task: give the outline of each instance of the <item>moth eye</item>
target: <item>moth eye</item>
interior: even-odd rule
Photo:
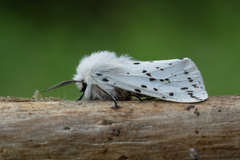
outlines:
[[[81,88],[80,92],[84,92],[85,91],[87,87],[87,83],[83,82],[82,85],[82,90]]]

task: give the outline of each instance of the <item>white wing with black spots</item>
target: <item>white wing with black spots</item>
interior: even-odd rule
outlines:
[[[197,102],[202,101],[208,98],[208,95],[205,89],[203,79],[200,72],[194,62],[188,58],[178,59],[158,61],[147,61],[149,62],[134,61],[126,66],[125,65],[126,69],[125,73],[117,73],[115,74],[107,71],[104,75],[108,81],[106,82],[103,78],[103,82],[107,83],[113,86],[136,93],[144,95],[162,99],[170,101],[181,102]]]

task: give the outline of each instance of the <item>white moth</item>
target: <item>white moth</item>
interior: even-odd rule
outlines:
[[[89,56],[85,56],[80,62],[76,70],[77,72],[74,76],[73,80],[62,82],[50,88],[43,91],[43,92],[63,86],[67,84],[76,83],[78,88],[83,94],[78,100],[82,99],[83,95],[88,100],[114,100],[116,108],[118,108],[116,100],[130,100],[134,95],[140,99],[143,97],[153,97],[169,101],[178,102],[199,102],[208,98],[208,97],[201,74],[194,62],[188,58],[154,61],[137,61],[125,55],[119,56],[118,58],[114,52],[103,51],[93,53]]]

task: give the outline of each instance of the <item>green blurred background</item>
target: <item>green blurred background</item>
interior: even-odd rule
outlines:
[[[31,97],[36,90],[43,90],[59,82],[72,79],[76,67],[82,57],[95,51],[104,50],[114,51],[119,54],[123,53],[128,54],[138,60],[161,60],[185,57],[191,58],[197,65],[203,76],[207,90],[210,96],[217,95],[232,95],[240,93],[240,76],[239,72],[240,60],[240,1],[228,1],[214,0],[206,1],[188,0],[182,1],[176,0],[154,1],[156,0],[148,1],[142,0],[134,1],[120,0],[116,1],[110,0],[90,0],[86,1],[60,0],[1,0],[0,5],[0,66],[1,70],[0,79],[0,96],[8,96]],[[77,99],[80,95],[75,85],[69,85],[58,89],[50,91],[42,94],[42,96],[51,96],[60,97],[67,100],[72,100]]]

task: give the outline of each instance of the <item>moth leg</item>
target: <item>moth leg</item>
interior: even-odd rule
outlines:
[[[82,83],[83,86],[82,89],[79,91],[82,92],[82,96],[81,94],[80,98],[79,98],[75,101],[78,101],[82,99],[85,93],[85,91],[87,87],[87,83],[83,82]]]
[[[83,97],[85,92],[83,92],[81,96],[75,101],[77,101],[81,100]]]
[[[157,98],[154,97],[146,96],[146,100],[153,100]]]
[[[111,95],[104,90],[98,86],[97,87],[105,93],[110,97],[112,97],[110,98],[114,101],[115,105],[115,109],[118,109],[119,108],[116,102],[116,99]]]
[[[140,96],[136,94],[132,94],[132,96],[136,97],[140,102],[144,102],[143,101]]]

